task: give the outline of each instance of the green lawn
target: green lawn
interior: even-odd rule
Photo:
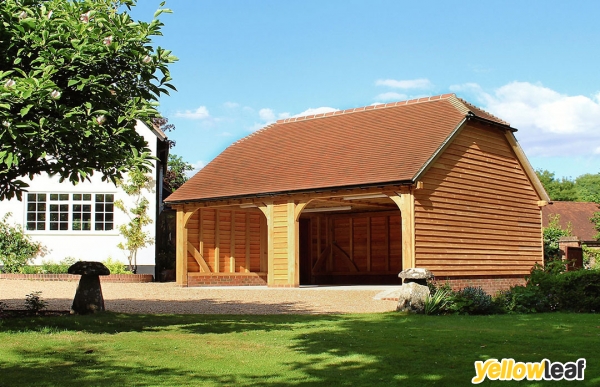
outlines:
[[[255,385],[278,386],[420,386],[424,385],[467,386],[475,375],[474,360],[513,358],[519,362],[536,362],[545,359],[564,362],[586,358],[585,382],[506,382],[486,380],[482,385],[577,385],[600,386],[600,316],[589,314],[558,314],[485,316],[429,316],[396,314],[340,315],[215,316],[211,315],[134,315],[107,313],[96,316],[69,316],[38,319],[10,319],[0,321],[0,386],[246,386]]]

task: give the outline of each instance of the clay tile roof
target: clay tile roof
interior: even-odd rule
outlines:
[[[550,216],[556,214],[560,215],[559,223],[563,229],[567,228],[570,222],[573,236],[576,236],[583,241],[593,241],[597,232],[590,220],[594,213],[600,210],[599,205],[591,202],[578,202],[556,201],[549,205],[542,208],[542,213],[543,217],[542,221],[543,227],[547,227],[550,220]]]
[[[469,117],[479,117],[507,127],[507,123],[459,99],[453,93],[437,96],[377,105],[282,120],[261,129],[231,145],[168,198],[167,203],[305,191],[327,188],[364,186],[388,183],[410,182],[463,121]]]

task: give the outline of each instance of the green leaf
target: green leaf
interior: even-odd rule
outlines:
[[[23,117],[28,113],[33,106],[31,104],[24,107],[20,110],[20,115]]]

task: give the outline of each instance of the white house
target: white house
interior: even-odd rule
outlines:
[[[103,261],[110,257],[127,264],[127,253],[117,247],[118,243],[124,240],[117,230],[120,225],[129,222],[127,215],[113,205],[114,201],[121,199],[128,209],[132,204],[132,198],[110,182],[101,182],[101,174],[94,174],[89,181],[74,185],[67,181],[60,183],[57,176],[38,175],[32,180],[24,179],[30,186],[21,201],[15,199],[0,201],[0,217],[9,212],[13,213],[8,222],[21,224],[26,232],[35,240],[41,242],[49,252],[43,257],[38,257],[33,264],[41,264],[42,260],[57,262],[67,257],[89,261]],[[151,151],[160,161],[153,161],[153,167],[151,189],[143,194],[150,203],[150,216],[154,222],[145,228],[154,240],[158,216],[162,209],[162,178],[166,167],[169,146],[165,135],[159,128],[151,128],[138,120],[135,129],[143,135]],[[138,274],[155,274],[155,253],[156,245],[152,245],[137,252]]]

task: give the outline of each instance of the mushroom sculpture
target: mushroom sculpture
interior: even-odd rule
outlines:
[[[69,267],[68,274],[77,274],[81,275],[71,309],[71,314],[89,314],[99,312],[105,310],[101,286],[99,276],[104,275],[109,275],[110,271],[105,265],[99,262],[79,261]]]

